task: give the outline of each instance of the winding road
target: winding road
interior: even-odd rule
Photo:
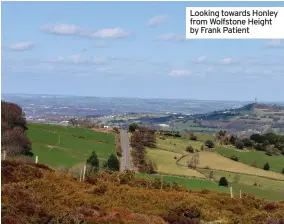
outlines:
[[[120,169],[122,173],[125,170],[131,170],[130,163],[130,156],[129,141],[129,137],[127,131],[123,129],[121,129],[120,134],[121,140],[122,156]]]

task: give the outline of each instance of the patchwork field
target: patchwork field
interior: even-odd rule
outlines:
[[[237,162],[225,157],[218,154],[214,152],[203,151],[199,153],[199,163],[196,167],[203,168],[207,168],[217,170],[229,171],[230,172],[247,174],[259,176],[276,179],[283,180],[284,180],[284,175],[282,174],[253,167],[240,162]],[[187,166],[187,161],[190,160],[193,154],[188,154],[188,156],[180,160],[179,163],[180,164],[184,166]]]
[[[187,165],[193,154],[185,151],[186,147],[189,145],[196,149],[200,149],[200,146],[203,145],[206,140],[213,139],[213,135],[198,135],[198,141],[193,141],[188,139],[188,135],[184,134],[182,138],[164,137],[166,138],[157,137],[157,148],[153,149],[147,149],[148,157],[157,164],[157,171],[161,174],[163,174],[163,179],[167,181],[174,181],[183,185],[189,189],[198,190],[204,189],[221,191],[229,193],[229,188],[219,187],[218,182],[221,177],[226,177],[233,188],[234,195],[239,195],[240,190],[243,192],[249,193],[272,200],[284,200],[284,175],[273,171],[266,171],[262,169],[264,163],[268,161],[272,168],[278,167],[279,171],[284,164],[283,157],[270,157],[261,152],[251,152],[246,150],[240,151],[235,150],[233,147],[224,148],[222,152],[226,153],[227,157],[220,155],[220,148],[216,148],[216,152],[203,151],[199,152],[199,162],[197,170],[189,169]],[[250,166],[250,163],[245,164],[245,160],[247,152],[254,160],[258,159],[259,168]],[[229,158],[232,154],[239,158],[238,162],[234,161]],[[209,180],[209,174],[213,169],[213,180]],[[160,175],[151,175],[147,178],[160,178]],[[177,159],[183,155],[185,156],[176,164]]]
[[[52,167],[56,167],[69,168],[81,163],[85,163],[86,159],[90,156],[91,152],[95,150],[101,162],[107,159],[110,154],[115,153],[115,137],[111,134],[96,132],[83,128],[59,126],[58,125],[36,124],[28,124],[28,136],[32,143],[32,152],[39,158],[39,162],[50,165]]]
[[[201,145],[205,144],[201,141],[194,141],[188,140],[181,138],[164,138],[166,139],[157,138],[157,148],[160,149],[174,152],[178,153],[182,153],[185,152],[187,146],[191,145],[194,149],[198,149],[199,150],[201,146]]]
[[[270,166],[270,170],[280,173],[284,167],[284,156],[269,156],[265,155],[265,153],[260,151],[256,151],[244,150],[245,151],[239,150],[235,150],[231,148],[219,147],[215,149],[216,152],[226,157],[237,156],[240,162],[245,163],[249,165],[254,165],[262,169],[264,164],[268,162]]]
[[[205,178],[205,176],[197,171],[190,169],[187,167],[180,166],[174,163],[177,161],[173,157],[179,158],[181,155],[178,153],[176,153],[168,151],[156,149],[149,149],[148,147],[147,151],[148,157],[152,160],[157,164],[157,171],[159,172],[176,175],[180,175],[193,176],[198,177]]]

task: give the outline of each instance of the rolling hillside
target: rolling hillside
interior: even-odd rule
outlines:
[[[154,161],[157,165],[157,169],[158,173],[163,175],[166,180],[176,181],[191,189],[195,186],[200,186],[200,188],[216,190],[221,191],[225,189],[219,188],[218,184],[219,180],[222,176],[226,177],[236,193],[240,190],[262,197],[273,200],[284,200],[284,176],[281,172],[284,164],[284,156],[268,156],[263,152],[252,150],[237,150],[232,146],[217,147],[212,151],[202,151],[201,148],[205,141],[213,138],[208,135],[198,135],[198,141],[190,140],[184,136],[179,138],[175,137],[159,137],[157,134],[157,144],[156,148],[147,148],[147,152],[148,158]],[[189,153],[185,151],[190,144],[194,149],[199,151],[199,160],[197,165],[197,169],[192,169],[188,167],[188,163],[195,153]],[[269,162],[272,171],[267,171],[262,169],[265,162]],[[237,156],[239,160],[238,162],[229,158],[233,155]],[[256,168],[252,165],[256,160]],[[224,190],[229,193],[228,189]]]
[[[32,143],[32,152],[39,158],[39,162],[46,164],[52,167],[65,168],[70,168],[80,164],[85,163],[86,159],[90,156],[91,152],[95,150],[101,162],[107,159],[110,154],[115,153],[115,136],[107,133],[95,132],[88,129],[75,127],[43,124],[28,124],[28,136]]]
[[[257,132],[267,132],[284,133],[284,108],[283,106],[264,104],[249,104],[245,106],[240,108],[212,112],[204,114],[194,115],[187,119],[177,121],[176,126],[177,129],[182,131],[199,131],[197,130],[211,132],[221,130],[219,129],[226,130],[232,132],[237,132],[245,135]]]

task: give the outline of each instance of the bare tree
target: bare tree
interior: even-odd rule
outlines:
[[[196,168],[199,163],[199,153],[197,152],[190,158],[192,159],[188,160],[188,167],[192,169],[196,169]]]

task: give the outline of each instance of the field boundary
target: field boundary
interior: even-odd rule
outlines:
[[[208,167],[210,168],[202,167],[197,167],[197,169],[205,169],[209,170],[227,172],[235,174],[240,174],[253,176],[260,177],[272,180],[281,181],[283,181],[284,183],[284,179],[278,179],[271,177],[258,175],[256,174],[243,173],[237,172],[226,171],[226,170],[215,169]],[[235,161],[235,162],[250,166],[248,164],[240,162],[241,161]],[[268,171],[266,172],[270,172],[274,173],[279,174],[281,175],[282,174],[274,171]],[[185,167],[188,167],[185,165],[177,163],[177,165]],[[252,167],[256,169],[262,170],[262,169],[258,167],[249,166],[251,167]],[[218,155],[222,156],[222,155],[216,152],[212,151],[214,153]],[[229,157],[224,156],[225,158],[230,159]],[[186,157],[185,156],[181,158],[180,158],[179,162],[182,158]],[[188,153],[187,155],[189,155]],[[284,175],[283,176],[284,178]]]
[[[282,190],[276,188],[263,186],[259,187],[253,186],[254,185],[249,185],[244,183],[238,182],[238,183],[235,184],[239,184],[244,185],[246,186],[257,189],[270,190],[270,189],[276,191],[284,192],[284,189]],[[210,180],[208,175],[204,174],[202,174],[208,178],[208,180]],[[213,178],[214,181],[212,181],[218,184],[218,181]],[[231,172],[219,170],[215,170],[218,171],[226,172],[230,173]],[[275,180],[278,181],[283,181],[281,180]],[[256,175],[251,175],[254,176]],[[214,171],[213,169],[212,171]],[[257,177],[259,177],[258,175]],[[231,183],[233,183],[232,181]]]
[[[225,172],[229,173],[236,174],[246,175],[254,177],[259,177],[271,180],[280,181],[284,183],[284,180],[282,179],[277,179],[269,177],[268,177],[257,175],[250,174],[246,173],[234,172],[223,170],[217,169],[213,169],[209,167],[210,168],[203,167],[199,167],[196,169],[202,169],[207,170],[218,171]]]
[[[48,133],[61,134],[66,136],[70,136],[78,139],[82,139],[86,140],[91,141],[102,144],[111,144],[112,146],[112,143],[101,141],[96,140],[88,137],[81,136],[77,136],[69,133],[58,131],[51,131],[43,128],[33,127],[33,128],[42,130],[43,131],[50,132]],[[104,134],[108,134],[110,135],[112,134],[106,133]],[[101,132],[99,133],[103,133],[105,132]],[[81,137],[83,138],[80,138]],[[114,144],[115,146],[115,143]]]
[[[204,178],[193,176],[182,175],[174,174],[175,175],[168,173],[162,172],[158,172],[154,174],[148,174],[150,175],[159,177],[157,176],[167,175],[165,176],[176,177],[182,178],[193,179],[197,180],[201,179],[199,180],[204,180],[212,182],[214,181],[210,181],[208,178]],[[205,174],[204,176],[206,176]],[[138,173],[139,175],[139,172]]]

